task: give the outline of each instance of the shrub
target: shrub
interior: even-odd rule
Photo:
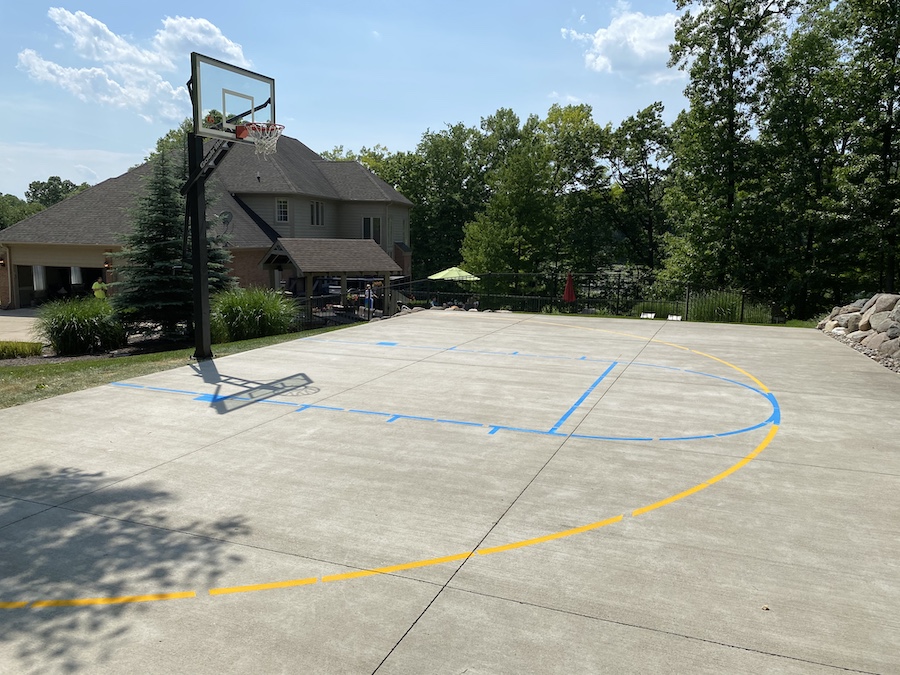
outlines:
[[[252,287],[233,289],[216,294],[211,301],[211,319],[210,324],[212,342],[217,343],[244,340],[291,332],[295,327],[296,309],[292,300],[274,290]]]
[[[0,342],[0,359],[23,358],[33,356],[41,356],[43,345],[39,342],[1,341]]]
[[[122,323],[115,315],[108,301],[101,298],[82,298],[49,302],[41,307],[36,325],[36,333],[50,345],[56,354],[62,356],[70,356],[109,351],[125,345],[127,341],[127,333]]]

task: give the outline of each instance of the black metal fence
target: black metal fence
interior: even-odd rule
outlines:
[[[535,275],[485,274],[476,282],[460,282],[423,280],[393,285],[397,305],[418,306],[457,306],[462,309],[501,310],[535,313],[572,313],[669,319],[678,317],[685,321],[695,321],[768,324],[780,321],[770,305],[742,290],[730,289],[703,289],[656,283],[652,274],[639,268],[616,268],[589,275],[585,274],[573,275],[575,302],[566,302],[562,299],[567,277],[550,277]]]

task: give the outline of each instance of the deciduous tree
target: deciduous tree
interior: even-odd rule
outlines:
[[[67,179],[63,180],[58,176],[50,176],[47,181],[33,181],[29,183],[29,187],[25,194],[27,203],[38,203],[45,207],[51,206],[71,195],[83,191],[91,186],[85,182],[78,185]]]

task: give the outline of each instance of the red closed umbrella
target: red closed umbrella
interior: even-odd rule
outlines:
[[[569,303],[575,302],[576,298],[574,286],[574,280],[570,272],[567,276],[563,297],[564,302]]]

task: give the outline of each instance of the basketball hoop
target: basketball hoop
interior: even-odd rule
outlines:
[[[252,123],[240,124],[235,127],[235,137],[242,140],[247,139],[255,145],[255,151],[257,155],[267,156],[273,154],[277,151],[277,143],[285,126],[279,124],[269,123],[262,123],[250,122]]]

